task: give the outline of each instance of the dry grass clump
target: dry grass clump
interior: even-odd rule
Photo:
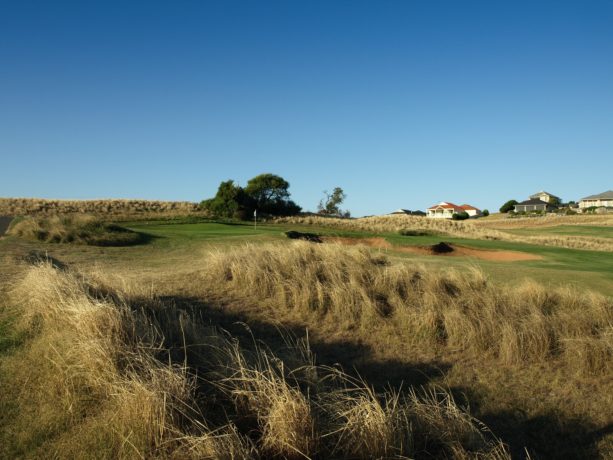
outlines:
[[[392,264],[383,256],[363,248],[293,242],[288,245],[245,246],[228,252],[216,252],[207,257],[204,279],[216,290],[225,290],[269,304],[274,308],[293,309],[302,314],[314,313],[349,329],[357,327],[366,332],[381,325],[393,326],[408,341],[416,345],[448,348],[471,352],[478,356],[488,355],[510,365],[558,361],[587,374],[608,372],[613,362],[613,302],[606,297],[569,290],[554,290],[529,282],[513,287],[503,287],[490,284],[481,271],[437,273],[402,263]]]
[[[414,390],[403,396],[396,392],[377,393],[363,381],[351,377],[337,369],[314,365],[308,348],[295,342],[291,349],[304,360],[302,365],[291,367],[264,347],[257,346],[249,354],[235,342],[227,340],[217,344],[209,354],[217,364],[207,366],[211,371],[205,376],[231,402],[234,413],[231,420],[244,431],[257,434],[257,451],[265,458],[405,458],[509,458],[505,447],[481,424],[456,405],[451,396],[442,390],[418,395]]]
[[[105,223],[93,216],[83,215],[65,215],[67,216],[36,217],[27,217],[14,220],[9,229],[8,234],[23,238],[50,243],[69,243],[99,246],[125,246],[138,244],[144,241],[144,235],[114,224]]]
[[[31,198],[0,198],[0,215],[18,216],[23,215],[49,215],[83,213],[98,215],[112,215],[115,219],[123,217],[128,218],[135,218],[139,216],[158,217],[169,217],[196,214],[202,214],[197,203],[147,200],[112,199],[102,200],[55,200]]]
[[[275,221],[282,223],[289,223],[299,225],[311,225],[336,228],[344,230],[354,230],[378,233],[396,233],[407,234],[425,232],[451,236],[455,237],[491,240],[498,240],[577,249],[613,252],[613,242],[608,238],[569,235],[547,236],[517,235],[501,231],[490,227],[487,222],[481,225],[477,224],[480,220],[462,221],[457,221],[405,215],[385,215],[351,219],[332,218],[315,216],[305,216],[281,218]]]
[[[3,455],[36,457],[59,455],[78,458],[93,451],[99,458],[124,458],[143,457],[166,450],[166,443],[173,439],[194,384],[181,368],[158,362],[149,351],[156,343],[142,343],[134,332],[142,326],[127,308],[92,294],[91,288],[76,276],[56,270],[46,263],[31,268],[24,279],[16,285],[11,294],[19,319],[17,327],[26,332],[29,337],[23,349],[9,357],[2,365],[5,393],[3,398],[12,398],[16,407],[8,429],[5,447],[11,449]]]
[[[282,359],[260,343],[247,350],[231,337],[203,324],[196,316],[154,299],[134,299],[44,263],[32,267],[9,295],[16,326],[27,334],[25,343],[0,359],[1,405],[0,457],[190,458],[239,459],[252,458],[509,458],[505,448],[479,423],[458,407],[447,394],[439,392],[433,397],[392,393],[377,394],[367,385],[338,370],[315,366],[307,342],[294,340],[290,345],[291,358]]]

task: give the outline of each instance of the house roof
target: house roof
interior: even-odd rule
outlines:
[[[470,210],[480,211],[479,209],[470,205],[466,204],[464,204],[460,206],[453,204],[455,203],[447,202],[441,202],[438,204],[427,208],[428,210],[433,209],[441,208],[446,209],[450,209],[456,212],[460,212]]]
[[[463,208],[452,203],[448,202],[441,202],[426,209],[429,209],[427,210],[440,208],[447,209],[452,209],[452,210],[460,212],[464,210]]]
[[[609,199],[613,199],[613,190],[610,190],[596,195],[592,195],[581,199],[581,201],[588,200]]]
[[[529,199],[517,204],[516,206],[519,205],[548,205],[548,203],[539,199]]]
[[[533,199],[543,194],[545,194],[555,198],[559,198],[559,197],[548,192],[544,191],[540,191],[532,195],[530,195],[530,199]]]

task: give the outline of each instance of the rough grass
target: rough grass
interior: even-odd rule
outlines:
[[[134,219],[141,217],[155,218],[203,214],[196,203],[147,200],[110,199],[104,200],[55,200],[31,198],[0,198],[0,215],[18,216],[25,215],[51,215],[81,213],[109,216],[116,220],[121,218]]]
[[[316,216],[280,218],[277,222],[298,225],[313,225],[321,227],[329,227],[347,230],[353,230],[378,233],[398,233],[405,234],[413,232],[421,233],[426,232],[452,236],[454,237],[529,243],[538,245],[562,247],[566,248],[613,252],[613,242],[608,238],[601,238],[590,236],[566,235],[521,235],[513,234],[489,227],[484,224],[480,225],[473,221],[457,221],[405,215],[386,215],[352,219],[328,218]]]
[[[377,393],[364,382],[351,378],[339,370],[315,366],[306,341],[289,342],[294,358],[284,360],[260,344],[246,350],[230,336],[203,324],[202,320],[153,297],[145,298],[107,288],[100,280],[93,282],[45,263],[31,267],[9,294],[10,315],[17,319],[15,327],[27,335],[25,343],[0,359],[1,396],[0,453],[1,457],[144,458],[487,458],[495,459],[510,458],[503,445],[482,425],[460,408],[446,392],[414,390],[403,396],[395,392]]]
[[[250,245],[230,251],[217,251],[208,257],[203,279],[209,285],[269,304],[274,308],[294,310],[299,314],[316,314],[348,329],[359,328],[367,332],[380,324],[393,325],[406,341],[421,345],[457,350],[477,356],[487,356],[509,365],[522,365],[555,361],[573,371],[588,374],[609,373],[613,362],[613,301],[603,296],[566,289],[548,289],[532,282],[525,282],[517,286],[500,287],[489,282],[481,271],[475,270],[442,274],[399,263],[393,265],[387,259],[364,248],[346,248],[334,245],[320,245],[304,242],[293,242],[289,244]]]
[[[144,235],[114,224],[106,223],[92,216],[84,215],[65,215],[67,216],[35,217],[27,217],[14,220],[9,229],[8,234],[22,238],[50,243],[66,243],[83,244],[97,246],[125,246],[138,244],[144,241]]]

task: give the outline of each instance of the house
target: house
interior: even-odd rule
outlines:
[[[449,202],[440,202],[440,203],[431,207],[427,209],[427,217],[432,218],[444,218],[451,219],[453,215],[458,213],[465,212],[471,217],[477,217],[481,215],[481,211],[473,206],[465,204],[460,206],[454,204]]]
[[[544,191],[540,191],[530,196],[530,200],[540,200],[544,202],[549,203],[555,204],[561,202],[561,198],[549,193]]]
[[[595,195],[593,195],[583,198],[579,201],[579,208],[583,209],[586,208],[595,206],[596,207],[613,207],[613,190],[611,190]]]
[[[479,209],[467,204],[465,204],[460,206],[469,216],[470,217],[478,217],[482,215],[482,213]]]
[[[426,214],[425,212],[418,210],[412,211],[407,209],[403,209],[401,208],[389,214],[396,215],[406,215],[421,216],[425,216]]]
[[[523,212],[540,211],[545,212],[555,210],[556,206],[537,198],[537,199],[532,198],[522,202],[515,205],[514,212]]]

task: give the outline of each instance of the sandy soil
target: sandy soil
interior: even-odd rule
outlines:
[[[355,238],[325,237],[323,242],[351,245],[363,245],[376,248],[389,249],[400,252],[412,253],[422,255],[440,256],[453,257],[457,256],[466,257],[474,257],[482,260],[508,262],[516,261],[537,260],[543,259],[538,255],[517,251],[495,250],[483,250],[448,244],[449,252],[439,252],[431,246],[409,246],[395,247],[383,238],[379,237],[367,238]]]

